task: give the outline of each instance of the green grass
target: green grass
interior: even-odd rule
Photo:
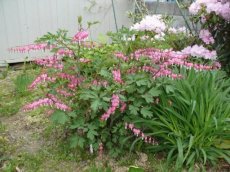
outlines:
[[[63,133],[60,128],[55,129],[49,124],[45,124],[44,129],[44,133],[40,133],[40,138],[38,133],[37,140],[43,139],[45,143],[42,147],[43,148],[34,154],[26,152],[20,152],[11,156],[7,153],[11,149],[13,145],[9,144],[9,141],[5,142],[5,145],[10,145],[6,147],[4,151],[6,154],[5,158],[0,165],[0,171],[5,172],[14,172],[16,168],[18,168],[27,172],[34,172],[32,171],[41,172],[50,172],[54,171],[61,172],[70,171],[100,172],[109,172],[115,171],[111,169],[126,167],[126,169],[132,166],[139,166],[135,163],[138,162],[138,155],[131,153],[127,156],[121,157],[118,159],[110,159],[106,154],[102,159],[98,159],[97,154],[91,155],[88,150],[70,149],[67,145],[65,139],[60,138],[60,133]],[[151,163],[148,168],[140,166],[141,168],[145,168],[147,172],[151,172],[152,170],[161,172],[163,168],[166,169],[164,160],[159,161],[155,158],[150,157],[147,163]],[[5,126],[1,126],[2,130],[5,131]],[[1,169],[2,165],[5,167]]]
[[[6,78],[8,73],[9,67],[8,65],[7,67],[3,68],[0,67],[0,79],[2,79]]]
[[[0,100],[1,103],[0,104],[1,108],[0,106],[0,116],[9,116],[15,114],[19,111],[20,107],[21,104],[18,102],[16,98],[12,99],[14,100],[7,101],[9,100],[5,97],[1,97]],[[14,96],[13,94],[12,96]]]
[[[26,169],[26,171],[30,172],[34,171],[38,171],[40,167],[44,160],[43,157],[44,156],[40,153],[39,153],[35,155],[26,153],[22,153],[16,157],[5,162],[5,167],[1,170],[4,172],[11,172],[15,171],[16,168],[22,169]]]
[[[112,172],[112,171],[111,167],[99,167],[93,166],[88,169],[84,171],[86,172]]]
[[[0,121],[0,167],[2,166],[3,162],[7,159],[6,153],[10,150],[9,143],[9,142],[5,134],[6,129],[6,125],[5,127]],[[1,168],[0,169],[1,171]]]
[[[18,97],[19,96],[26,96],[31,93],[29,91],[28,89],[28,86],[31,82],[32,84],[33,78],[34,80],[34,75],[28,72],[25,72],[18,76],[17,77],[14,82],[15,84],[15,91]]]
[[[26,71],[17,71],[9,70],[7,76],[3,79],[0,80],[0,117],[3,116],[11,116],[17,113],[21,107],[22,107],[24,102],[26,102],[27,99],[31,99],[34,95],[33,93],[29,92],[27,88],[29,84],[33,81],[34,78],[36,73],[40,71],[38,69],[32,70],[33,69]]]

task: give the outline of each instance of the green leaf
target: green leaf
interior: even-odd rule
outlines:
[[[68,115],[70,117],[76,117],[77,116],[76,112],[72,111],[74,112],[69,112]]]
[[[147,86],[148,84],[148,80],[146,79],[142,79],[137,81],[136,82],[137,86]]]
[[[91,104],[91,109],[95,112],[98,110],[101,105],[101,103],[99,99],[94,100]]]
[[[230,140],[221,140],[221,142],[217,144],[214,145],[218,148],[225,149],[230,149]]]
[[[84,148],[84,145],[85,139],[77,135],[73,136],[70,138],[70,147],[73,148],[77,147],[78,145],[80,148]]]
[[[195,157],[196,153],[195,152],[191,152],[193,153],[187,158],[187,161],[186,165],[190,165],[190,163],[194,162]]]
[[[173,155],[176,149],[177,148],[172,148],[168,153],[166,163],[167,161],[167,165],[168,165],[172,162],[173,158]]]
[[[98,98],[98,96],[96,92],[88,90],[86,90],[81,93],[79,98],[82,100],[85,100],[94,99]]]
[[[188,149],[184,157],[184,161],[183,159],[184,162],[187,158],[193,145],[194,140],[194,136],[190,136],[189,142]]]
[[[203,164],[206,164],[207,159],[207,155],[204,149],[201,149],[201,151],[203,155]]]
[[[82,22],[82,16],[78,16],[78,24],[81,24]]]
[[[84,119],[82,118],[75,120],[73,124],[71,126],[70,124],[70,129],[82,128],[84,125]]]
[[[105,69],[101,69],[101,71],[99,73],[100,75],[106,78],[110,77],[111,74]]]
[[[89,140],[94,140],[96,135],[97,137],[98,135],[97,131],[95,131],[98,127],[92,124],[88,124],[87,127],[88,127],[87,138],[91,139]]]
[[[88,124],[87,126],[89,130],[94,130],[98,128],[97,126],[92,124]]]
[[[105,130],[104,129],[101,133],[100,131],[100,135],[103,143],[104,142],[105,142],[110,135],[109,131]]]
[[[104,100],[106,102],[110,102],[111,98],[112,97],[103,97],[102,100]]]
[[[94,137],[98,135],[98,133],[94,130],[89,130],[87,134],[87,138],[91,139],[89,140],[94,140],[96,138]]]
[[[140,97],[143,97],[145,99],[146,103],[152,103],[153,102],[153,98],[152,95],[148,94],[143,95]]]
[[[139,167],[133,166],[130,167],[128,172],[144,172],[144,169]]]
[[[131,114],[135,115],[139,114],[138,113],[139,108],[135,106],[131,105],[129,105],[129,109]]]
[[[183,163],[183,158],[184,160],[183,155],[183,147],[182,142],[180,138],[177,139],[177,144],[178,154],[176,164],[176,168],[179,169],[182,167]]]
[[[137,88],[136,86],[132,85],[128,85],[126,88],[127,93],[132,93],[136,92]]]
[[[61,124],[65,124],[69,119],[67,115],[62,111],[57,111],[53,113],[51,117],[51,121],[55,123]]]
[[[108,40],[108,37],[105,35],[100,33],[98,37],[98,41],[103,44],[106,44]]]
[[[141,87],[137,89],[137,93],[142,94],[144,94],[146,91],[146,87]]]
[[[138,108],[142,106],[144,102],[140,99],[136,100],[138,99],[134,99],[133,101],[133,105],[136,107],[138,107]]]
[[[159,96],[162,92],[156,88],[153,88],[148,91],[148,92],[151,96],[155,97]]]
[[[165,89],[167,94],[171,93],[169,92],[174,92],[174,87],[170,85],[166,85]]]
[[[142,114],[144,118],[149,118],[153,117],[153,113],[151,112],[149,107],[143,107],[141,110],[141,114]]]

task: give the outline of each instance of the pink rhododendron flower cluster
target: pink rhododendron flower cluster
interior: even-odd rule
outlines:
[[[205,8],[207,13],[209,14],[211,13],[215,13],[215,14],[220,16],[224,19],[228,21],[230,21],[230,2],[225,0],[195,0],[197,1],[193,2],[189,8],[189,12],[194,15],[197,15],[202,8],[203,7]]]
[[[34,89],[38,84],[48,82],[55,82],[56,80],[56,78],[50,77],[49,77],[47,73],[46,73],[39,75],[29,86],[28,88],[30,89]]]
[[[29,53],[31,51],[41,50],[45,50],[47,49],[49,50],[54,48],[56,46],[52,45],[48,45],[47,43],[39,43],[37,44],[31,44],[23,46],[19,46],[11,48],[8,50],[10,51],[22,53],[26,53],[27,52]]]
[[[121,78],[121,73],[119,69],[115,70],[112,71],[114,81],[118,83],[123,83],[122,79]]]
[[[153,15],[151,16],[147,16],[138,23],[134,24],[130,29],[132,30],[141,31],[151,31],[159,34],[165,31],[166,30],[166,26],[162,19],[162,16],[160,15]]]
[[[77,42],[81,41],[86,40],[84,39],[88,38],[89,33],[87,32],[89,31],[84,30],[83,31],[79,31],[73,38],[73,41],[79,41]]]
[[[50,68],[60,69],[61,70],[63,69],[63,65],[61,59],[58,59],[58,58],[54,56],[49,56],[51,57],[47,57],[40,59],[38,59],[34,60],[35,63],[42,66]]]
[[[178,28],[171,27],[167,29],[167,27],[165,23],[162,19],[162,16],[160,15],[154,15],[152,16],[146,16],[140,23],[136,23],[135,25],[130,28],[131,30],[142,31],[151,31],[156,33],[157,34],[153,36],[155,37],[150,39],[152,40],[156,39],[154,40],[164,41],[165,39],[164,37],[166,32],[168,31],[168,33],[178,34],[181,33],[186,34],[187,30],[186,27],[182,27]],[[141,40],[144,40],[149,39],[149,36],[146,35],[145,37],[145,35],[141,37]]]
[[[109,109],[101,116],[101,120],[104,121],[108,119],[111,115],[115,113],[115,111],[119,106],[120,100],[118,95],[114,94],[113,95],[111,101],[111,107],[109,107]]]
[[[206,29],[202,29],[201,31],[200,29],[199,38],[206,44],[213,44],[214,43],[214,39],[210,32],[208,32],[210,31]]]
[[[143,140],[147,143],[151,144],[158,145],[158,143],[153,137],[147,136],[139,129],[134,126],[134,124],[130,123],[125,123],[125,129],[127,129],[131,130],[134,135],[138,137],[141,137],[142,139]]]
[[[198,46],[200,45],[192,45],[194,46],[189,46],[185,48],[180,52],[182,52],[189,55],[200,58],[208,59],[212,60],[216,60],[217,55],[215,50],[211,51],[207,49],[202,45]]]

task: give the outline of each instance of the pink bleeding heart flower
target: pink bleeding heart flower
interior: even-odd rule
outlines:
[[[84,30],[83,31],[79,31],[73,38],[73,41],[82,41],[86,39],[86,37],[87,39],[89,34],[88,31]]]

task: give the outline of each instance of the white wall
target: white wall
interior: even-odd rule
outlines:
[[[5,61],[9,63],[23,61],[26,56],[37,56],[42,54],[17,54],[9,53],[7,49],[18,45],[24,45],[32,43],[36,38],[47,32],[55,32],[59,28],[70,30],[70,36],[77,32],[77,16],[83,16],[83,21],[100,21],[101,23],[92,27],[92,38],[96,39],[98,34],[101,33],[105,34],[108,31],[115,31],[115,23],[114,21],[111,0],[94,0],[97,4],[89,10],[91,0],[0,0],[0,65],[4,63]],[[132,10],[133,6],[132,0],[114,0],[118,24],[119,29],[122,25],[129,26],[130,24],[126,14],[127,10]]]

